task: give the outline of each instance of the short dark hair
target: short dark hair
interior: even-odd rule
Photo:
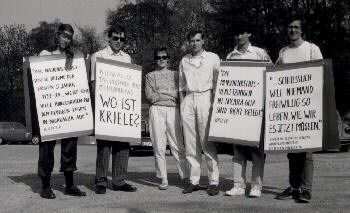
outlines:
[[[237,35],[247,33],[251,33],[251,28],[249,23],[245,21],[242,21],[238,23],[234,29],[234,35]]]
[[[170,57],[167,47],[163,47],[165,46],[161,47],[157,47],[154,51],[153,53],[154,57],[155,60],[159,52],[163,52],[164,51],[167,55],[169,59]]]
[[[124,27],[123,27],[119,25],[113,25],[109,27],[108,32],[108,37],[109,39],[112,35],[114,33],[118,34],[119,33],[125,33],[125,31]]]
[[[204,39],[204,32],[202,30],[198,29],[194,29],[190,30],[187,36],[187,39],[188,41],[197,34],[201,34],[201,38]]]
[[[57,31],[58,34],[63,33],[65,31],[67,31],[73,34],[74,34],[74,30],[72,26],[69,24],[60,24]]]
[[[306,22],[303,16],[304,15],[302,15],[298,13],[292,13],[291,15],[287,17],[286,22],[287,27],[291,22],[296,21],[300,21],[302,32],[306,24]]]

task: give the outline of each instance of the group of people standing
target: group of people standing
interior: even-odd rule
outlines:
[[[159,190],[167,190],[168,184],[165,154],[166,146],[168,142],[176,162],[180,177],[188,184],[182,192],[186,194],[205,189],[210,196],[219,194],[219,171],[216,145],[208,140],[209,124],[217,77],[220,70],[220,59],[218,55],[204,49],[205,33],[199,30],[189,31],[187,38],[190,52],[181,59],[178,72],[169,70],[168,63],[170,56],[166,47],[156,48],[154,52],[155,70],[147,74],[145,79],[145,93],[150,104],[149,115],[149,126],[154,151],[156,174],[161,180]],[[95,181],[97,194],[106,194],[109,157],[112,151],[112,182],[113,190],[118,191],[135,192],[137,188],[125,182],[129,155],[129,143],[112,141],[97,140],[96,176]],[[239,145],[234,145],[233,169],[234,173],[234,184],[232,189],[224,193],[228,196],[238,196],[246,194],[246,172],[247,160],[251,159],[253,164],[252,173],[252,182],[249,193],[249,197],[261,197],[265,157],[262,145],[255,147]],[[277,199],[292,198],[301,202],[309,202],[311,198],[311,192],[313,176],[313,164],[312,153],[288,153],[290,187],[277,195]],[[294,17],[288,23],[287,28],[290,44],[281,49],[276,63],[283,64],[322,59],[322,54],[316,45],[303,40],[302,35],[302,19]],[[109,45],[104,49],[93,54],[91,61],[91,81],[94,89],[96,57],[131,63],[131,57],[122,50],[125,39],[125,29],[118,26],[113,26],[109,29],[108,36]],[[65,194],[76,196],[85,196],[86,194],[73,184],[73,173],[76,169],[76,151],[77,147],[76,138],[68,138],[61,141],[61,170],[66,178],[66,187]],[[235,32],[236,45],[233,51],[228,54],[226,59],[244,59],[272,61],[265,50],[251,45],[250,41],[251,31],[246,25],[241,25]],[[42,197],[51,199],[56,198],[50,186],[51,173],[53,168],[53,151],[56,141],[48,141],[39,144],[39,163],[38,172],[43,184]],[[43,51],[40,55],[55,54],[63,54],[70,55],[70,46],[74,32],[70,25],[63,24],[59,27],[57,35],[58,47],[54,52]],[[199,184],[201,169],[202,154],[204,154],[208,172],[209,185],[206,187]]]

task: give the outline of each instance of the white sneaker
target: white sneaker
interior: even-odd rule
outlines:
[[[240,187],[234,187],[230,190],[225,192],[225,195],[230,196],[240,196],[245,195],[245,189]]]
[[[255,187],[254,187],[252,188],[251,189],[249,195],[250,197],[257,198],[261,197],[261,190],[259,188]]]

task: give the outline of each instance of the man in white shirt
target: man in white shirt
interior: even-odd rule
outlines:
[[[313,178],[313,162],[312,153],[307,153],[303,152],[301,153],[288,153],[289,165],[289,177],[290,187],[289,187],[275,197],[282,200],[291,197],[296,200],[300,202],[304,202],[308,203],[311,199],[311,193]],[[280,50],[279,57],[276,63],[282,64],[316,60],[323,58],[319,47],[314,44],[308,42],[303,40],[302,35],[302,19],[298,17],[292,17],[288,22],[288,35],[290,40],[290,44]]]
[[[98,194],[104,194],[106,193],[109,158],[112,149],[112,182],[113,190],[116,191],[135,192],[137,188],[125,182],[128,164],[130,146],[128,142],[111,141],[101,140],[96,140],[97,144],[96,174],[95,181],[96,186],[95,193]],[[109,46],[99,51],[92,55],[91,62],[91,79],[93,87],[93,93],[95,86],[95,66],[97,57],[119,61],[127,63],[131,63],[131,59],[129,55],[121,50],[124,45],[125,35],[125,31],[123,27],[117,26],[111,26],[109,30],[108,35]]]
[[[254,147],[239,145],[234,145],[234,155],[233,159],[234,177],[234,187],[230,190],[225,193],[226,195],[231,196],[245,195],[246,181],[246,173],[247,161],[250,157],[252,160],[252,184],[249,195],[251,197],[260,197],[261,195],[263,177],[264,167],[264,157],[263,146],[259,147]],[[271,61],[268,55],[265,50],[251,45],[250,40],[251,33],[247,23],[243,22],[236,28],[235,39],[237,44],[232,52],[227,55],[227,59],[239,59],[258,60]]]
[[[219,192],[218,186],[219,182],[219,175],[217,153],[214,143],[208,140],[209,124],[211,113],[213,97],[215,86],[217,73],[219,72],[220,62],[219,56],[214,53],[206,52],[203,47],[204,43],[204,34],[199,30],[194,30],[189,33],[187,38],[189,42],[191,53],[184,56],[180,62],[179,73],[180,108],[183,126],[184,138],[186,153],[186,159],[188,160],[190,168],[190,183],[183,191],[184,194],[202,189],[199,184],[201,168],[200,167],[203,150],[208,168],[209,187],[206,192],[210,195],[217,195]]]
[[[234,50],[227,55],[226,59],[242,59],[255,60],[259,60],[270,61],[270,58],[264,49],[256,47],[251,45],[250,41],[250,37],[251,35],[250,30],[247,25],[247,23],[241,23],[237,28],[235,32],[234,36],[236,43],[236,47],[235,45]]]

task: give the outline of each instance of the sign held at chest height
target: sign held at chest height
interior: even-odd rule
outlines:
[[[51,56],[29,57],[29,64],[33,87],[40,130],[41,140],[45,141],[64,138],[93,134],[93,117],[85,63],[83,56],[79,55],[74,57],[71,68],[66,67],[66,55],[49,55]]]
[[[276,152],[295,152],[316,151],[322,149],[323,119],[323,66],[322,62],[305,62],[303,63],[289,64],[282,67],[269,67],[266,73],[266,113],[265,144],[264,146],[265,152],[271,153]]]
[[[95,134],[97,139],[128,142],[139,142],[141,139],[141,67],[136,65],[119,62],[106,59],[97,58],[96,65],[96,70],[95,113]]]
[[[209,140],[258,147],[260,142],[263,117],[264,91],[264,72],[266,68],[271,63],[255,62],[230,61],[232,62],[221,62],[221,69],[218,78],[210,125]]]

